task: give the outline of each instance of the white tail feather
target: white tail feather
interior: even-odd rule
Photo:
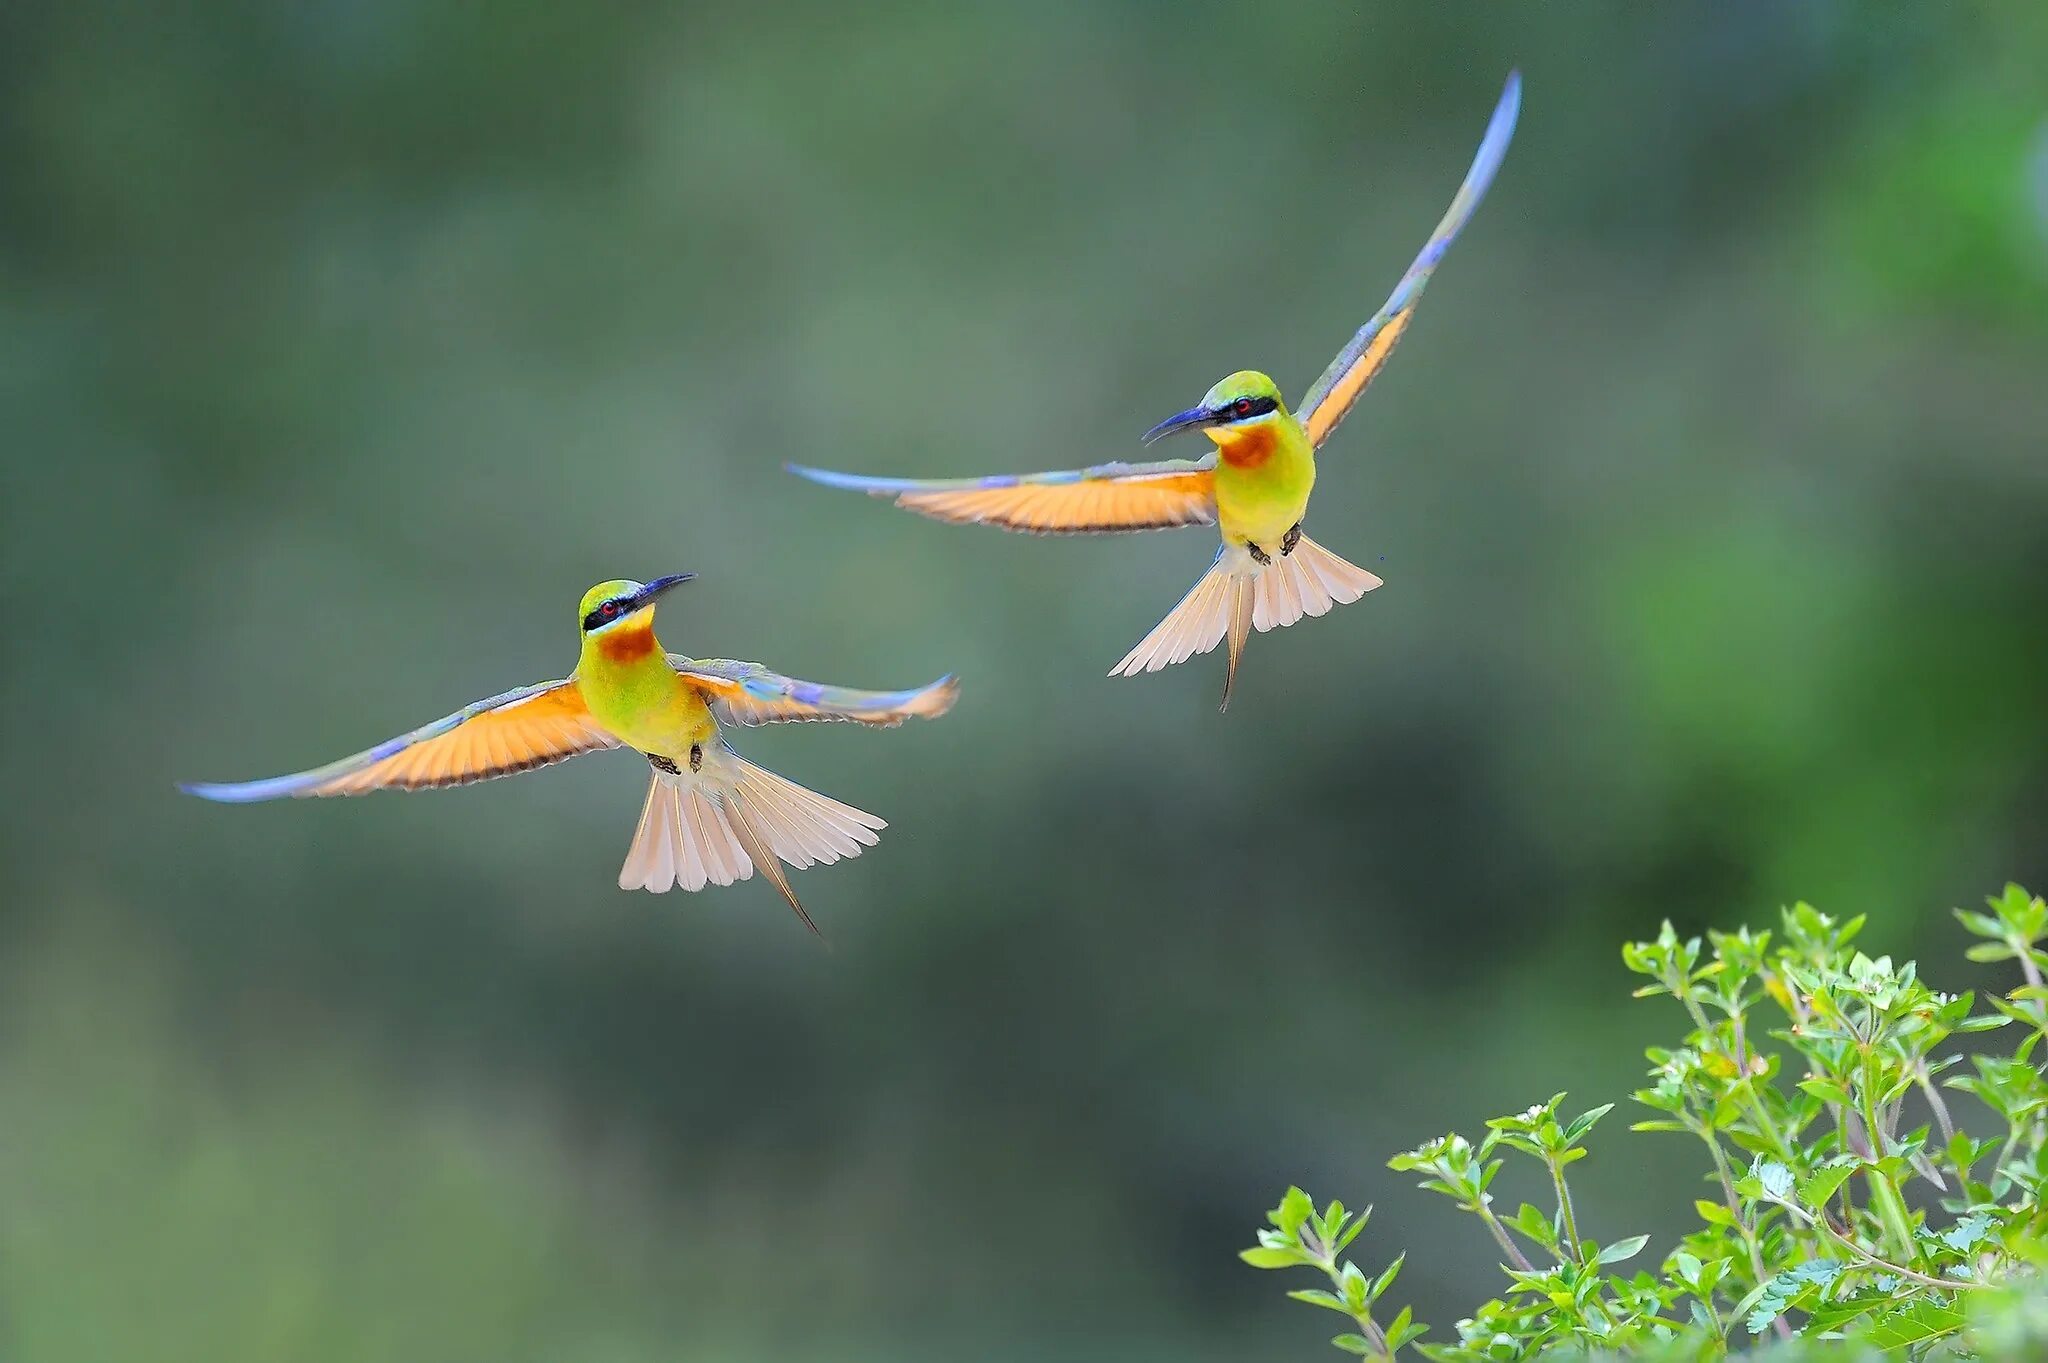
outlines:
[[[1231,647],[1224,697],[1227,706],[1239,656],[1252,629],[1263,632],[1295,623],[1304,616],[1321,616],[1337,604],[1349,604],[1383,583],[1379,577],[1353,565],[1303,535],[1289,554],[1274,554],[1262,565],[1241,545],[1224,546],[1210,568],[1173,610],[1111,670],[1110,676],[1133,676],[1141,672],[1154,672],[1210,651],[1228,637]]]
[[[1225,637],[1241,610],[1241,599],[1250,596],[1250,574],[1258,567],[1242,546],[1228,546],[1220,551],[1209,569],[1170,612],[1110,671],[1110,676],[1134,676],[1141,672],[1154,672],[1215,648]]]
[[[1352,603],[1383,583],[1381,578],[1345,560],[1303,535],[1290,555],[1275,555],[1269,565],[1251,564],[1255,573],[1253,626],[1260,632],[1291,625],[1305,616],[1320,617],[1335,605]]]
[[[758,866],[809,925],[810,920],[792,892],[777,860],[800,869],[853,856],[875,843],[885,821],[770,773],[720,746],[705,749],[699,771],[655,771],[636,833],[619,875],[620,888],[662,893],[678,886],[689,892],[750,878]]]

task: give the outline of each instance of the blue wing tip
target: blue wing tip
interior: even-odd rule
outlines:
[[[178,782],[175,787],[182,793],[215,802],[232,803],[245,800],[249,797],[237,794],[241,788],[232,784],[198,782]]]
[[[299,786],[295,778],[285,777],[234,783],[178,782],[176,787],[183,793],[213,802],[234,804],[266,801],[294,793]]]
[[[1508,76],[1494,116],[1495,124],[1504,124],[1511,130],[1518,119],[1522,96],[1522,76],[1519,68],[1512,68]]]
[[[855,490],[872,490],[872,485],[879,481],[854,474],[844,473],[787,461],[783,467],[790,473],[822,485]]]

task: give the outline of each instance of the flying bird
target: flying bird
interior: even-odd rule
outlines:
[[[1520,106],[1520,75],[1511,73],[1468,174],[1438,227],[1380,310],[1360,329],[1308,391],[1297,411],[1289,411],[1275,382],[1261,371],[1239,370],[1214,385],[1197,405],[1158,424],[1142,437],[1146,445],[1177,432],[1199,430],[1217,447],[1205,457],[1144,463],[1115,462],[1076,470],[954,479],[912,479],[863,476],[792,464],[789,470],[815,482],[893,499],[897,506],[949,523],[980,523],[1042,535],[1103,534],[1214,524],[1223,540],[1211,568],[1168,615],[1110,671],[1112,676],[1157,671],[1228,641],[1229,657],[1222,703],[1227,708],[1240,657],[1252,630],[1264,632],[1357,600],[1382,581],[1303,535],[1302,524],[1316,475],[1316,452],[1346,416],[1404,334],[1433,271],[1482,201],[1512,139]]]
[[[761,870],[814,934],[819,930],[792,889],[781,863],[800,868],[859,855],[886,825],[882,819],[790,782],[741,758],[722,738],[722,726],[839,720],[879,727],[946,714],[958,696],[951,674],[921,688],[892,692],[856,690],[796,680],[749,662],[693,659],[664,651],[652,628],[657,600],[696,575],[684,573],[648,581],[611,580],[589,589],[578,608],[582,651],[570,676],[493,696],[350,757],[301,773],[239,783],[182,785],[187,793],[226,803],[454,786],[527,771],[593,751],[624,746],[638,751],[652,767],[651,786],[619,879],[621,889],[657,892],[731,884]]]

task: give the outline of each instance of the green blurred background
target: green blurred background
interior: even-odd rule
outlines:
[[[1578,1106],[1622,1097],[1675,1017],[1630,999],[1616,944],[1657,927],[1768,924],[1791,898],[1870,916],[1872,949],[1925,953],[1938,983],[1980,984],[1945,909],[2048,868],[2048,12],[2039,5],[1106,3],[581,7],[333,0],[300,6],[10,3],[0,14],[0,543],[7,808],[0,847],[0,1349],[19,1360],[1198,1359],[1315,1354],[1321,1335],[1233,1253],[1287,1180],[1379,1206],[1366,1257],[1412,1250],[1400,1293],[1444,1324],[1491,1286],[1491,1247],[1382,1163],[1394,1149],[1570,1088]],[[454,794],[224,809],[177,797],[172,782],[295,769],[571,664],[576,598],[592,580],[702,572],[660,617],[668,644],[864,686],[964,674],[955,714],[890,734],[799,728],[742,735],[755,759],[893,821],[870,856],[799,879],[838,952],[818,950],[764,885],[658,899],[614,890],[645,767],[618,755]],[[787,478],[783,459],[904,475],[1057,467],[1135,455],[1135,434],[1245,364],[1299,391],[1395,281],[1450,197],[1511,65],[1528,80],[1520,137],[1395,361],[1327,453],[1311,531],[1388,581],[1362,604],[1254,643],[1227,718],[1216,659],[1130,682],[1102,676],[1207,563],[1208,532],[1060,543],[937,526]],[[1598,1238],[1677,1227],[1694,1196],[1681,1143],[1612,1133],[1597,1143],[1580,1212]]]

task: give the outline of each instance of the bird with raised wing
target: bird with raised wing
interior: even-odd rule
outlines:
[[[874,478],[791,464],[791,471],[816,482],[891,499],[905,509],[949,523],[978,523],[1043,535],[1118,533],[1196,525],[1217,525],[1223,542],[1211,567],[1173,611],[1111,670],[1111,676],[1157,671],[1228,641],[1229,657],[1222,701],[1227,708],[1240,656],[1252,630],[1267,631],[1357,600],[1382,580],[1302,535],[1302,524],[1316,476],[1316,454],[1380,370],[1405,331],[1432,272],[1482,201],[1512,139],[1520,107],[1520,73],[1510,75],[1469,172],[1436,230],[1381,309],[1359,330],[1291,412],[1273,380],[1261,372],[1240,370],[1214,385],[1197,405],[1158,424],[1143,436],[1147,444],[1175,433],[1199,429],[1217,448],[1201,459],[1105,464],[1077,470],[955,479]]]
[[[949,675],[921,688],[890,692],[866,691],[795,680],[750,662],[694,659],[664,651],[653,630],[656,601],[695,574],[679,574],[644,583],[613,579],[591,588],[578,607],[582,652],[570,676],[494,696],[347,758],[305,772],[244,783],[183,785],[186,792],[224,803],[453,786],[524,772],[588,752],[621,746],[637,750],[653,768],[651,786],[618,882],[623,889],[664,892],[676,886],[691,891],[746,879],[758,868],[815,934],[817,926],[797,898],[783,868],[835,862],[875,844],[884,820],[774,775],[738,756],[722,737],[722,726],[839,720],[883,728],[947,713],[957,697],[957,681]]]

